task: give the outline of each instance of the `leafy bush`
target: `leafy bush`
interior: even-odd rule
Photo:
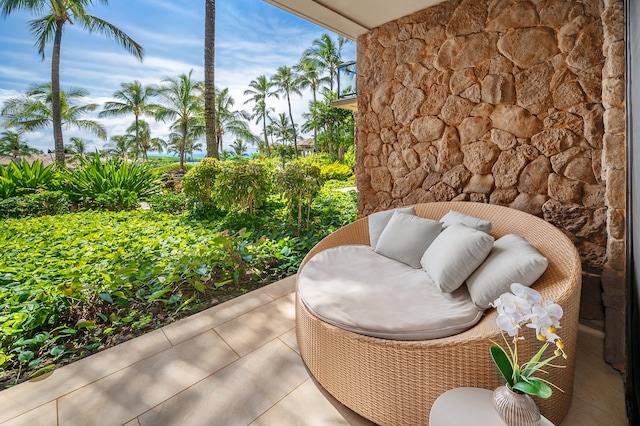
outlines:
[[[213,195],[215,182],[218,175],[221,171],[221,162],[214,158],[204,158],[198,165],[187,172],[183,178],[182,182],[184,193],[195,200],[206,205],[214,205],[215,203]]]
[[[214,185],[215,191],[216,204],[221,208],[228,211],[239,211],[243,212],[247,211],[251,214],[266,201],[271,192],[273,183],[271,170],[264,164],[254,160],[248,161],[231,161],[223,162],[221,170]]]
[[[35,160],[31,165],[25,158],[21,164],[13,161],[5,167],[0,166],[0,199],[5,199],[17,195],[21,195],[29,193],[33,193],[39,190],[53,189],[55,185],[55,172],[53,164],[45,167],[41,161]]]
[[[91,207],[101,209],[113,211],[132,210],[139,207],[139,200],[136,194],[125,189],[116,188],[112,188],[101,194],[98,194],[91,205]]]
[[[303,219],[302,216],[303,204],[307,205],[307,222],[309,222],[310,208],[312,200],[321,188],[320,177],[320,169],[315,166],[299,162],[288,164],[279,174],[276,181],[278,190],[288,202],[290,210],[297,209],[297,214],[298,232],[301,228]]]
[[[353,175],[353,171],[348,165],[338,162],[334,162],[334,163],[321,166],[320,170],[320,174],[322,181],[335,180],[345,180]]]
[[[184,193],[169,193],[165,194],[153,194],[148,200],[152,210],[164,213],[178,213],[186,211],[188,208],[188,201]]]
[[[34,194],[29,194],[21,196],[16,196],[0,201],[0,218],[4,219],[11,218],[20,218],[32,216],[34,217],[64,213],[68,213],[70,208],[70,202],[66,194],[60,191],[44,191]]]
[[[221,161],[206,157],[200,164],[186,174],[182,181],[185,194],[206,205],[214,206],[229,212],[253,212],[264,203],[271,193],[272,185],[272,170],[266,163],[254,160],[242,161]]]
[[[159,184],[158,179],[158,173],[148,165],[137,161],[127,161],[114,157],[107,160],[102,160],[97,152],[93,157],[84,160],[76,170],[66,170],[67,190],[71,199],[85,203],[96,200],[100,196],[105,194],[109,191],[115,189],[123,190],[133,194],[139,199],[145,199],[158,191]]]

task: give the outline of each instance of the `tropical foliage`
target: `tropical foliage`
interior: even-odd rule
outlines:
[[[101,197],[110,196],[117,200],[129,196],[135,196],[136,202],[140,199],[144,199],[159,191],[159,177],[157,172],[148,165],[135,161],[125,161],[115,156],[104,161],[98,153],[83,161],[80,167],[76,169],[67,169],[65,173],[65,185],[71,200],[87,204],[97,200]]]
[[[5,130],[0,136],[0,155],[9,156],[15,158],[32,154],[38,153],[37,149],[29,147],[26,142],[21,140],[21,134],[10,130]]]
[[[4,103],[1,114],[5,118],[7,127],[16,127],[22,132],[28,132],[54,126],[53,97],[52,84],[33,84],[22,97],[11,98]],[[94,103],[85,104],[79,102],[88,95],[88,91],[78,88],[70,88],[65,90],[60,90],[59,96],[60,114],[61,125],[68,129],[72,127],[92,133],[102,139],[106,139],[106,129],[97,121],[84,118],[88,113],[97,109],[98,105]]]
[[[23,1],[17,0],[0,0],[0,9],[4,17],[16,11],[28,11],[36,14],[45,13],[45,15],[29,22],[30,29],[36,41],[38,52],[44,60],[46,43],[53,41],[52,52],[50,112],[55,145],[56,160],[63,165],[65,161],[64,145],[62,131],[64,116],[63,111],[63,93],[60,88],[60,64],[61,42],[64,27],[67,23],[74,24],[91,33],[98,32],[113,40],[141,60],[143,56],[143,51],[142,47],[121,30],[112,24],[88,13],[86,8],[94,3],[90,0],[60,0],[56,1],[40,0]],[[107,0],[100,1],[106,4]]]
[[[308,250],[327,234],[356,218],[355,192],[336,192],[334,180],[318,193],[318,168],[304,165],[286,177],[290,183],[295,175],[302,181],[314,181],[303,191],[288,191],[290,197],[302,200],[308,208],[304,233],[295,218],[297,205],[289,203],[279,195],[268,196],[260,205],[256,204],[258,189],[251,208],[241,208],[252,203],[247,200],[236,205],[193,204],[182,194],[156,194],[149,196],[152,211],[113,212],[84,210],[68,214],[69,202],[64,193],[47,191],[26,197],[47,197],[52,216],[18,220],[6,218],[0,230],[0,257],[13,260],[0,266],[0,371],[7,381],[0,380],[1,387],[50,371],[58,363],[76,359],[121,341],[123,334],[132,337],[209,306],[212,299],[220,301],[293,273]],[[206,170],[211,163],[218,169],[214,182],[245,178],[249,181],[257,177],[270,175],[273,165],[269,163],[223,161],[208,159],[191,170]],[[19,203],[36,212],[35,202],[20,201],[23,197],[12,197],[0,203],[11,201],[13,210],[19,211]],[[231,202],[237,195],[230,195],[226,202]],[[310,169],[314,170],[310,177],[304,174]],[[30,216],[43,216],[41,212]]]
[[[53,189],[56,185],[53,165],[45,167],[41,161],[37,160],[32,163],[28,162],[26,158],[20,163],[13,161],[6,167],[0,166],[0,199],[4,199],[18,195],[33,193],[39,190]]]

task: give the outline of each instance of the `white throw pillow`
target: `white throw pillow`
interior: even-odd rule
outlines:
[[[368,223],[370,239],[370,245],[375,248],[378,242],[380,236],[396,210],[407,214],[415,215],[415,211],[413,206],[410,207],[388,210],[374,213],[368,216]]]
[[[548,260],[537,251],[523,236],[508,234],[497,240],[486,260],[466,281],[469,292],[475,306],[480,309],[487,309],[494,300],[504,293],[510,291],[511,283],[519,283],[530,287],[544,272],[548,265]]]
[[[440,219],[443,224],[443,228],[446,228],[452,225],[457,223],[461,223],[466,226],[472,228],[482,231],[486,233],[490,233],[492,228],[492,222],[469,215],[453,210],[451,210]]]
[[[425,252],[420,261],[423,268],[442,292],[449,293],[458,289],[477,267],[481,265],[491,250],[494,238],[488,234],[458,223],[450,226],[442,231]]]
[[[443,226],[440,222],[396,211],[392,216],[379,238],[375,251],[380,254],[387,257],[417,268],[421,267],[420,260],[425,251],[441,232]]]

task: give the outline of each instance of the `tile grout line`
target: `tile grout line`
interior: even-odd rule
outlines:
[[[232,350],[234,354],[238,355],[238,358],[227,364],[222,366],[215,371],[211,373],[199,380],[193,383],[187,387],[172,395],[141,413],[139,413],[133,418],[128,421],[131,421],[138,418],[138,424],[141,424],[139,418],[141,416],[170,400],[175,397],[183,393],[205,380],[216,374],[220,371],[232,365],[242,359],[242,358],[213,328],[207,331],[213,331],[225,344],[228,348]],[[188,339],[185,341],[192,340]],[[180,344],[184,342],[178,343]]]
[[[278,340],[288,348],[291,349],[288,345],[279,339],[279,336],[261,345],[250,352],[243,356],[239,355],[217,332],[215,329],[213,330],[221,339],[238,357],[237,359],[227,364],[198,381],[185,388],[159,403],[152,407],[142,413],[138,414],[135,418],[138,418],[143,415],[159,406],[173,398],[183,393],[226,368],[227,368],[240,361],[245,357],[251,354],[271,342]],[[254,421],[265,413],[268,409],[257,417]],[[298,356],[297,352],[293,351],[297,354]],[[305,380],[303,383],[307,382]],[[286,331],[289,332],[290,330]]]
[[[257,417],[248,424],[247,426],[255,422],[260,418],[262,417],[269,411],[277,405],[294,392],[309,381],[311,380],[311,376],[305,380],[277,401],[270,407],[264,411]]]

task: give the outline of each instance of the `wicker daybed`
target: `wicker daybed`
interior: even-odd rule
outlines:
[[[317,381],[340,402],[371,421],[383,425],[427,425],[432,404],[440,394],[457,387],[478,387],[492,390],[503,384],[498,372],[489,355],[490,340],[501,341],[500,333],[495,322],[497,314],[495,309],[488,310],[483,318],[472,328],[457,335],[432,340],[414,341],[402,341],[370,337],[342,329],[319,319],[306,308],[298,293],[296,300],[296,315],[297,337],[302,358]],[[543,415],[557,425],[566,417],[572,399],[581,281],[581,262],[574,245],[561,231],[540,218],[512,209],[495,205],[467,202],[444,202],[414,205],[417,216],[438,220],[451,209],[490,221],[494,224],[491,235],[497,238],[510,233],[522,235],[549,261],[548,268],[533,286],[546,299],[552,300],[561,305],[564,311],[559,334],[565,343],[568,359],[562,362],[567,368],[550,368],[546,379],[564,391],[555,390],[549,399],[535,399]],[[301,264],[299,272],[311,258],[323,250],[337,246],[358,244],[369,245],[368,218],[363,218],[338,230],[324,239],[311,250]],[[520,359],[529,359],[540,346],[532,334],[519,347]]]

